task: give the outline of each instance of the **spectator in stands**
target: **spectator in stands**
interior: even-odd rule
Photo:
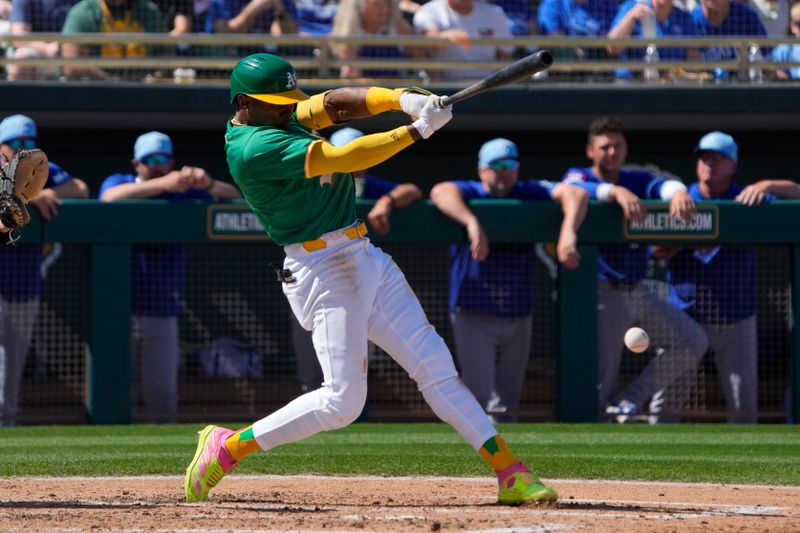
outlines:
[[[647,291],[640,283],[647,273],[647,248],[638,244],[611,244],[600,246],[598,257],[598,316],[599,406],[609,414],[624,417],[648,411],[648,399],[663,400],[663,405],[650,401],[651,414],[660,406],[673,413],[679,412],[694,383],[697,366],[709,345],[702,328],[686,314]],[[658,199],[669,201],[670,214],[687,221],[694,215],[695,205],[686,188],[680,181],[665,179],[648,171],[623,168],[627,157],[627,143],[620,119],[602,116],[590,123],[586,151],[593,166],[567,169],[563,181],[586,188],[592,199],[619,204],[627,221],[643,221],[647,212],[640,199]],[[624,333],[633,324],[639,325],[649,333],[656,354],[641,374],[621,392],[617,392]],[[669,396],[659,398],[657,393],[667,387],[671,387]]]
[[[354,172],[356,199],[377,200],[366,218],[371,230],[380,235],[386,235],[390,230],[390,216],[393,211],[406,207],[422,198],[422,191],[413,183],[396,184],[370,175],[367,170]],[[303,393],[319,388],[323,380],[323,374],[313,346],[310,332],[302,328],[292,312],[290,312],[291,333],[293,345],[297,359],[298,375]],[[335,146],[342,146],[365,135],[361,131],[350,127],[346,127],[333,132],[329,141]]]
[[[0,401],[0,426],[14,426],[18,410],[18,396],[27,354],[37,316],[44,283],[42,267],[43,257],[43,244],[22,244],[14,246],[0,246],[0,264],[4,275],[0,279],[0,307],[2,311],[0,322]],[[50,161],[48,178],[43,191],[29,202],[37,207],[44,220],[50,220],[59,215],[60,198],[88,198],[88,187],[83,181],[73,176],[54,163]],[[0,124],[0,159],[10,160],[22,149],[38,148],[38,131],[34,121],[25,115],[14,115],[5,118]]]
[[[668,262],[674,302],[703,327],[712,349],[728,412],[728,421],[732,423],[756,423],[758,419],[758,361],[756,312],[757,308],[755,268],[755,250],[747,247],[693,246],[653,246],[653,253],[658,258]],[[712,200],[736,200],[751,206],[775,200],[777,195],[794,198],[800,197],[800,186],[788,180],[765,180],[745,187],[733,181],[738,166],[738,146],[730,135],[717,131],[704,135],[695,149],[697,156],[696,172],[698,181],[688,188],[694,201],[705,202]]]
[[[697,36],[766,36],[766,31],[757,14],[751,7],[745,4],[729,0],[701,0],[700,4],[690,13],[695,23]],[[737,58],[736,48],[723,46],[708,47],[702,51],[705,61],[712,62],[732,60]]]
[[[413,34],[414,30],[401,14],[398,7],[398,0],[342,0],[333,23],[332,36],[362,36],[381,35],[392,36]],[[404,57],[408,54],[421,57],[424,53],[416,48],[407,50],[395,45],[357,45],[335,44],[332,49],[340,59],[363,58],[390,60]],[[345,64],[340,70],[340,78],[358,78],[362,77],[379,78],[405,77],[403,70],[393,69],[368,69],[363,71]]]
[[[674,5],[672,0],[627,0],[620,7],[612,23],[612,27],[607,36],[611,39],[616,39],[634,36],[649,39],[669,37],[689,37],[695,34],[695,25],[689,13]],[[699,53],[680,47],[662,47],[657,49],[660,61],[682,61],[688,58],[699,59]],[[609,48],[610,54],[625,59],[641,61],[646,53],[643,48],[612,47]],[[617,71],[617,77],[632,79],[633,75],[629,69],[621,69]],[[663,78],[669,74],[663,70],[659,72]]]
[[[414,16],[413,22],[416,31],[430,37],[445,37],[452,44],[433,49],[433,56],[437,59],[461,64],[461,68],[454,70],[444,70],[439,73],[428,73],[446,80],[481,79],[494,70],[468,68],[470,62],[482,62],[511,59],[513,47],[486,45],[474,46],[471,39],[496,37],[503,38],[510,37],[510,21],[501,8],[484,0],[432,0],[420,8]]]
[[[177,376],[180,357],[178,319],[183,307],[184,268],[186,261],[186,250],[181,244],[142,244],[134,247],[132,255],[132,310],[131,355],[134,371],[135,392],[141,396],[143,407],[142,423],[175,423],[177,411]],[[238,189],[231,184],[213,179],[203,168],[186,166],[174,170],[173,143],[168,136],[155,130],[138,136],[134,146],[133,174],[114,174],[106,178],[100,188],[100,200],[106,202],[130,199],[152,198],[176,201],[193,200],[213,201],[241,198]]]
[[[15,0],[12,4],[12,9],[10,17],[12,35],[23,35],[35,32],[45,32],[56,33],[61,32],[67,13],[78,0]],[[16,59],[43,58],[56,58],[59,54],[59,43],[54,41],[20,41],[15,44],[10,56]],[[38,70],[34,67],[26,67],[10,64],[6,66],[7,80],[12,81],[35,78]],[[39,68],[39,76],[58,76],[58,70]]]
[[[800,44],[781,44],[774,48],[771,56],[771,60],[777,62],[800,62]],[[790,31],[795,37],[800,38],[800,2],[796,2],[791,8],[789,25]],[[776,76],[780,79],[800,79],[800,67],[792,67],[787,70],[776,70]]]
[[[272,33],[272,28],[277,19],[275,14],[283,8],[280,0],[212,0],[207,14],[205,32],[210,33],[251,33],[268,34]]]
[[[171,36],[176,36],[194,32],[194,2],[187,0],[154,0],[163,15],[167,25],[167,29]]]
[[[740,0],[744,3],[748,3],[759,16],[768,36],[778,38],[785,37],[790,18],[790,0]]]
[[[465,227],[469,242],[451,247],[450,295],[449,302],[457,358],[459,362],[461,378],[492,419],[497,422],[513,422],[517,420],[522,391],[530,355],[533,331],[534,267],[537,260],[533,245],[521,247],[517,244],[495,243],[491,246],[479,220],[467,205],[469,200],[491,198],[515,198],[533,200],[555,200],[560,202],[564,215],[557,248],[559,261],[567,268],[577,268],[580,258],[577,249],[577,231],[587,212],[589,194],[581,188],[567,184],[534,180],[518,181],[520,164],[517,146],[511,140],[496,138],[483,144],[479,150],[477,170],[479,180],[452,181],[439,183],[431,190],[431,199],[442,212]]]
[[[607,35],[618,6],[616,0],[543,0],[539,6],[537,16],[539,26],[542,34],[547,35],[561,35],[583,37],[602,37]],[[575,48],[574,55],[577,59],[587,58],[600,58],[606,56],[606,50]],[[554,53],[560,52],[554,49]]]
[[[150,0],[81,0],[68,11],[62,32],[66,35],[73,35],[83,33],[167,33],[167,27],[164,17],[155,3]],[[163,47],[149,47],[137,43],[119,44],[114,43],[97,46],[90,46],[73,43],[63,43],[62,54],[65,58],[90,57],[117,58],[140,58],[163,53]],[[121,72],[113,69],[105,70],[98,67],[84,66],[63,67],[65,76],[73,78],[108,79]]]
[[[284,33],[296,33],[307,36],[322,36],[330,34],[332,30],[334,18],[338,10],[339,0],[282,0],[285,11],[281,17],[282,22],[285,29]]]

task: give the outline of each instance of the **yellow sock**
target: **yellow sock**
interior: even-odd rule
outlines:
[[[504,440],[500,435],[496,435],[484,443],[478,452],[496,472],[500,472],[506,469],[512,465],[521,461],[508,449]]]
[[[261,449],[254,436],[252,426],[248,426],[237,431],[226,440],[225,445],[231,456],[234,461],[238,462],[245,457]]]

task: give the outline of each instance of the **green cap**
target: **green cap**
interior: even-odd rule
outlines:
[[[241,59],[233,69],[230,80],[230,94],[231,102],[234,102],[238,94],[244,94],[268,103],[280,105],[292,104],[310,98],[297,88],[297,79],[295,69],[289,62],[278,56],[266,53],[256,53]]]

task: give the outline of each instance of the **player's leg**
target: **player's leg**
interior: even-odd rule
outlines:
[[[633,319],[630,309],[630,304],[626,298],[627,289],[616,288],[611,286],[608,282],[602,281],[598,283],[598,311],[597,316],[598,338],[597,352],[599,385],[598,392],[598,409],[605,415],[607,405],[616,401],[615,396],[618,386],[624,334],[625,330],[629,327]]]
[[[712,342],[715,354],[715,361],[728,412],[728,421],[732,423],[758,423],[758,371],[757,326],[755,315],[732,324],[718,327],[712,326],[706,327]]]
[[[647,401],[653,394],[660,390],[670,391],[665,395],[663,407],[665,412],[675,414],[679,412],[694,386],[698,366],[708,347],[708,340],[701,326],[683,311],[648,292],[645,288],[639,286],[631,292],[632,307],[640,316],[641,325],[650,335],[651,343],[656,349],[656,354],[643,371],[625,390],[621,395],[640,405]]]
[[[479,404],[485,409],[494,391],[495,377],[495,357],[497,346],[495,339],[494,324],[489,316],[479,313],[457,309],[452,316],[453,338],[462,380],[475,397]]]
[[[161,317],[147,316],[138,316],[141,337],[139,354],[140,362],[142,402],[142,421],[146,423],[175,423],[177,416],[178,393],[177,388],[180,350],[178,317],[174,316]]]
[[[18,411],[19,392],[27,354],[38,309],[39,298],[31,300],[18,302],[6,301],[2,302],[4,322],[3,326],[2,349],[0,353],[0,374],[2,378],[0,385],[0,425],[14,425]]]
[[[293,312],[290,311],[290,331],[292,342],[292,347],[295,353],[297,368],[297,376],[301,386],[301,391],[305,393],[319,388],[323,381],[323,375],[321,367],[314,348],[311,332],[303,328],[298,321]]]
[[[487,462],[497,473],[499,484],[498,499],[500,503],[513,505],[536,501],[553,501],[557,499],[556,492],[542,484],[508,448],[493,426],[480,405],[458,377],[448,348],[430,323],[401,271],[390,257],[374,247],[375,258],[381,266],[381,281],[369,321],[369,339],[389,353],[409,374],[416,383],[426,401],[438,417],[452,426]]]
[[[287,256],[285,267],[291,270],[296,280],[283,287],[291,307],[302,326],[312,328],[312,338],[324,376],[322,387],[298,397],[284,407],[251,425],[236,431],[210,425],[202,431],[195,456],[186,473],[185,490],[188,502],[204,500],[208,493],[237,462],[255,451],[272,449],[282,444],[297,441],[322,431],[337,429],[354,421],[360,414],[366,401],[367,383],[367,329],[368,315],[377,287],[377,272],[365,255],[365,240],[353,240],[344,245],[306,255]]]
[[[498,325],[504,330],[503,337],[498,353],[495,387],[500,402],[506,409],[505,413],[497,413],[496,418],[499,422],[509,421],[516,421],[519,413],[519,407],[527,369],[530,360],[533,324],[533,315],[529,315],[521,317],[495,317],[503,322]]]

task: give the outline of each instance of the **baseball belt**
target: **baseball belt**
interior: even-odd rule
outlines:
[[[367,226],[363,221],[358,224],[340,231],[349,240],[353,240],[367,235]],[[316,239],[303,242],[302,246],[307,252],[312,252],[324,249],[327,247],[327,242],[321,237]]]

